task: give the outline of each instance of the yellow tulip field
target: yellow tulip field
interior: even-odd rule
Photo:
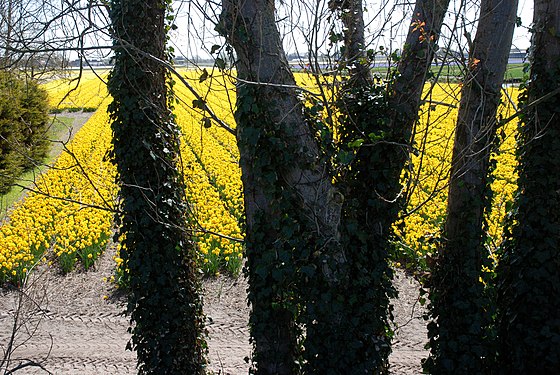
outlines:
[[[59,110],[80,110],[85,109],[88,111],[92,111],[98,108],[101,104],[108,96],[107,88],[105,83],[108,75],[108,69],[94,73],[85,70],[80,76],[76,73],[71,73],[63,79],[53,80],[45,84],[44,87],[49,94],[49,102],[52,108]]]
[[[79,260],[87,270],[104,249],[111,234],[112,226],[112,209],[117,191],[115,181],[115,169],[104,157],[110,145],[110,129],[107,122],[106,108],[108,100],[100,108],[81,129],[67,146],[52,168],[37,178],[29,193],[14,206],[0,228],[0,280],[20,281],[34,267],[41,261],[58,263],[64,273],[70,271]]]
[[[63,109],[92,107],[98,109],[67,146],[53,167],[38,177],[30,192],[10,210],[0,227],[0,282],[19,283],[38,263],[45,262],[68,272],[77,266],[91,267],[110,241],[113,231],[113,209],[116,204],[118,189],[115,183],[116,170],[106,157],[111,146],[111,132],[106,108],[110,101],[104,83],[92,73],[86,73],[76,89],[67,95],[69,89],[76,86],[75,82],[68,84],[68,80],[53,81],[46,84],[52,106]],[[223,271],[234,274],[240,271],[243,255],[241,219],[243,210],[241,172],[238,163],[239,156],[234,136],[216,124],[203,121],[203,114],[191,105],[195,97],[179,81],[174,88],[178,99],[174,110],[182,132],[180,166],[184,174],[187,187],[186,193],[195,223],[194,235],[197,242],[203,271],[211,275]],[[453,128],[457,110],[458,86],[444,85],[434,89],[430,103],[426,104],[415,137],[416,152],[408,176],[404,176],[407,209],[395,227],[398,247],[412,256],[423,259],[435,250],[445,214],[446,191],[453,139]],[[512,201],[516,186],[514,149],[516,124],[512,122],[503,129],[499,152],[492,154],[496,164],[492,186],[495,195],[488,225],[488,247],[491,252],[500,241],[502,224],[508,203]],[[235,101],[232,83],[226,78],[216,76],[199,83],[200,72],[182,71],[183,76],[204,98],[215,113],[233,128],[234,124],[231,109]],[[511,104],[502,107],[503,117],[513,111]],[[516,89],[510,89],[510,96],[516,101]],[[119,266],[122,261],[117,255],[114,259]]]

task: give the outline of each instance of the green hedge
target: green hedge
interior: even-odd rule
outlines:
[[[31,168],[39,162],[46,156],[49,144],[46,135],[49,123],[47,93],[33,81],[20,77],[16,73],[4,71],[0,73],[0,194],[5,194],[17,178],[24,171]]]

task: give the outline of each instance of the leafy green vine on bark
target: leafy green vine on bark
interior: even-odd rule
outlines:
[[[560,292],[558,288],[560,280],[560,176],[555,171],[560,170],[560,129],[558,120],[560,116],[559,106],[560,94],[555,95],[522,112],[518,140],[519,148],[517,152],[519,161],[518,191],[515,204],[509,216],[509,223],[502,248],[497,274],[498,308],[497,330],[498,334],[498,358],[495,373],[500,374],[523,373],[552,373],[560,369]],[[543,51],[542,38],[556,39],[557,49],[559,35],[537,23],[538,36],[531,67],[531,78],[520,96],[520,108],[524,107],[558,89],[560,82],[560,65],[557,54],[553,57]]]
[[[356,373],[374,369],[374,373],[384,373],[388,371],[388,358],[392,333],[390,322],[392,317],[389,299],[397,294],[392,285],[392,271],[388,262],[390,249],[391,227],[399,210],[400,173],[402,166],[389,156],[403,145],[395,142],[387,115],[389,111],[388,105],[387,84],[378,77],[371,77],[371,86],[348,84],[338,102],[341,110],[337,131],[340,136],[338,156],[339,174],[336,178],[336,184],[344,198],[341,221],[341,241],[349,256],[349,288],[351,292],[347,302],[349,306],[349,319],[356,324],[352,332],[360,338],[362,348],[356,348],[353,360],[358,365]],[[363,328],[361,335],[358,326]]]
[[[114,100],[109,107],[113,133],[112,158],[117,167],[120,190],[120,212],[116,218],[123,247],[120,254],[129,273],[129,299],[127,311],[134,325],[129,329],[133,336],[128,347],[137,351],[139,374],[203,374],[205,367],[202,305],[196,273],[195,256],[195,245],[187,233],[186,205],[183,182],[177,168],[178,144],[178,128],[168,107],[169,92],[166,81],[168,76],[164,66],[156,60],[166,60],[165,42],[166,38],[165,16],[168,4],[164,1],[113,0],[110,5],[110,15],[113,28],[115,64],[108,81],[108,89]]]
[[[238,126],[238,144],[243,164],[250,163],[252,172],[244,174],[245,194],[251,194],[251,186],[257,189],[262,201],[273,202],[252,216],[247,224],[252,228],[247,233],[245,242],[247,261],[245,271],[249,280],[248,298],[252,308],[250,320],[252,336],[257,338],[252,371],[259,374],[268,373],[259,365],[262,359],[269,361],[276,356],[275,362],[283,364],[282,369],[278,369],[279,373],[298,373],[301,361],[300,345],[302,333],[295,323],[300,314],[302,301],[299,278],[313,277],[316,268],[308,265],[308,259],[315,247],[312,221],[302,213],[300,199],[286,183],[284,177],[292,165],[300,162],[298,151],[285,132],[283,124],[279,124],[269,118],[266,104],[258,93],[257,87],[250,84],[243,84],[238,87],[236,119]],[[282,321],[285,332],[274,332]]]

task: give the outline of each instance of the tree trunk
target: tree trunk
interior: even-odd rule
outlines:
[[[220,26],[220,31],[234,48],[237,56],[237,106],[235,114],[245,203],[247,271],[249,284],[249,299],[252,309],[250,324],[255,351],[253,360],[258,374],[292,374],[297,372],[296,362],[300,357],[295,319],[300,306],[303,279],[316,277],[322,270],[308,263],[313,258],[337,242],[339,207],[333,199],[335,195],[325,161],[315,137],[316,131],[306,120],[303,107],[295,86],[295,81],[284,54],[279,33],[276,27],[274,1],[266,0],[224,0]],[[301,270],[302,265],[308,265],[304,276]]]
[[[408,157],[411,130],[418,116],[418,105],[427,69],[432,59],[435,37],[424,43],[413,39],[401,68],[407,75],[400,78],[392,92],[393,112],[387,106],[377,107],[375,121],[385,117],[384,111],[394,113],[392,120],[375,122],[374,130],[383,133],[387,128],[391,133],[390,142],[378,142],[383,145],[358,157],[364,169],[373,173],[358,176],[359,183],[344,185],[349,194],[364,190],[371,191],[374,197],[372,207],[359,206],[368,198],[351,199],[344,210],[350,219],[343,224],[345,235],[344,246],[339,242],[340,196],[331,184],[332,176],[315,136],[319,131],[304,115],[305,111],[294,88],[295,82],[284,55],[274,17],[274,2],[262,0],[244,1],[224,0],[220,30],[236,50],[238,83],[236,117],[246,209],[246,239],[249,298],[252,307],[251,324],[257,374],[288,374],[297,371],[294,364],[298,359],[296,320],[305,326],[304,372],[311,374],[336,374],[378,372],[387,371],[386,358],[389,352],[386,318],[390,277],[386,261],[387,240],[398,209],[394,199],[400,190],[400,173]],[[346,39],[355,43],[348,52],[349,60],[363,55],[364,48],[360,1],[349,3],[355,13],[347,13],[345,22],[353,25]],[[423,5],[417,6],[427,21],[424,29],[437,37],[446,8],[439,9],[440,2],[425,11]],[[352,225],[365,219],[363,230],[371,232],[374,240],[364,239],[363,232],[354,233]],[[370,82],[369,65],[353,65],[363,73],[352,74]],[[409,117],[399,115],[404,107],[410,111]],[[379,254],[368,252],[380,246]],[[421,3],[434,5],[434,0]],[[418,75],[413,70],[424,69]],[[371,168],[368,161],[376,161]],[[359,112],[350,112],[350,118]]]
[[[512,231],[508,238],[498,268],[498,326],[499,350],[498,373],[553,374],[560,369],[560,177],[560,105],[560,68],[558,64],[560,60],[560,1],[536,0],[534,6],[534,20],[532,48],[530,59],[531,69],[529,85],[520,105],[524,111],[520,129],[518,193]]]
[[[185,221],[186,205],[184,198],[184,186],[176,164],[179,150],[178,141],[179,131],[167,106],[168,100],[167,76],[164,66],[156,60],[166,60],[165,39],[165,15],[167,2],[163,0],[113,0],[110,7],[115,53],[115,65],[109,77],[108,88],[113,100],[109,108],[113,132],[113,160],[117,167],[120,190],[120,212],[116,218],[122,240],[121,258],[129,276],[129,299],[127,311],[133,321],[131,346],[137,353],[139,374],[203,374],[205,364],[203,349],[205,345],[202,331],[204,322],[195,264],[195,248],[187,233],[188,227]]]
[[[486,364],[483,360],[489,356],[485,340],[485,329],[491,318],[488,303],[484,296],[484,286],[480,281],[483,265],[490,265],[489,255],[484,247],[486,238],[483,226],[484,211],[491,199],[491,193],[488,182],[490,154],[494,144],[498,125],[496,115],[501,99],[501,90],[510,50],[517,11],[517,0],[482,0],[479,21],[472,49],[469,53],[469,69],[464,81],[455,135],[444,237],[444,242],[431,278],[431,310],[434,320],[430,327],[431,359],[425,364],[434,374],[461,373],[482,373]]]
[[[389,299],[396,295],[391,283],[392,273],[388,263],[388,256],[390,227],[397,211],[397,203],[388,211],[378,210],[383,200],[377,193],[388,191],[379,186],[386,181],[379,172],[388,161],[384,153],[386,144],[376,139],[370,139],[383,132],[383,124],[388,123],[386,115],[388,111],[386,86],[375,80],[371,70],[364,34],[363,5],[361,0],[348,0],[340,2],[331,1],[330,6],[340,12],[344,33],[344,51],[342,67],[347,68],[348,74],[343,80],[337,103],[338,123],[340,172],[336,179],[336,186],[344,197],[341,216],[341,242],[347,255],[345,270],[347,277],[343,285],[346,291],[343,300],[346,337],[342,336],[328,350],[335,351],[334,345],[341,345],[349,348],[344,357],[332,356],[328,352],[320,353],[308,360],[322,373],[345,374],[388,373],[391,335],[389,319]],[[398,178],[392,182],[392,189],[401,190]],[[337,368],[339,372],[328,372],[333,368]],[[329,330],[325,324],[322,329]]]
[[[400,209],[401,173],[409,157],[412,130],[418,118],[420,98],[435,51],[435,47],[449,0],[422,0],[417,2],[401,61],[398,68],[399,73],[389,90],[372,76],[365,48],[362,8],[362,2],[358,0],[339,2],[345,31],[345,55],[349,76],[343,87],[339,103],[341,115],[340,119],[341,155],[352,155],[336,184],[344,197],[341,219],[341,241],[348,256],[347,267],[348,280],[345,304],[346,319],[353,323],[347,330],[353,337],[349,368],[355,373],[384,373],[388,371],[388,356],[390,352],[389,299],[395,292],[391,285],[392,273],[387,261],[390,247],[391,228]]]
[[[405,145],[409,144],[410,135],[418,118],[418,112],[421,96],[436,50],[437,43],[450,0],[417,0],[414,9],[409,32],[403,50],[401,59],[398,65],[398,75],[395,80],[390,99],[391,116],[395,134],[399,134]],[[398,160],[407,160],[409,153],[409,149],[404,149]]]

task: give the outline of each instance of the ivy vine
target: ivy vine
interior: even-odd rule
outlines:
[[[531,78],[520,97],[520,108],[528,107],[522,114],[518,140],[519,177],[518,182],[519,187],[515,205],[509,215],[509,225],[505,237],[498,269],[498,317],[497,321],[498,343],[498,358],[495,373],[500,374],[523,373],[555,373],[560,367],[560,259],[560,175],[555,172],[560,170],[560,128],[557,123],[560,113],[558,88],[560,84],[560,64],[557,59],[547,61],[544,57],[549,55],[542,50],[539,39],[536,44],[531,69]],[[539,30],[540,38],[546,33],[548,38],[558,39],[558,34],[548,34],[550,30]],[[530,103],[547,96],[549,97],[535,106]],[[556,95],[549,95],[556,90]]]
[[[115,65],[109,77],[108,89],[114,100],[109,107],[113,133],[112,158],[117,168],[120,187],[120,212],[116,219],[122,244],[121,254],[129,279],[129,300],[127,310],[133,324],[130,330],[132,337],[129,347],[137,352],[138,372],[142,374],[203,374],[205,367],[202,304],[200,297],[195,264],[196,255],[195,246],[187,232],[188,222],[183,182],[177,167],[179,130],[168,107],[169,89],[166,83],[167,75],[164,67],[155,60],[166,60],[166,12],[169,5],[166,1],[113,0],[109,6],[114,38]]]

